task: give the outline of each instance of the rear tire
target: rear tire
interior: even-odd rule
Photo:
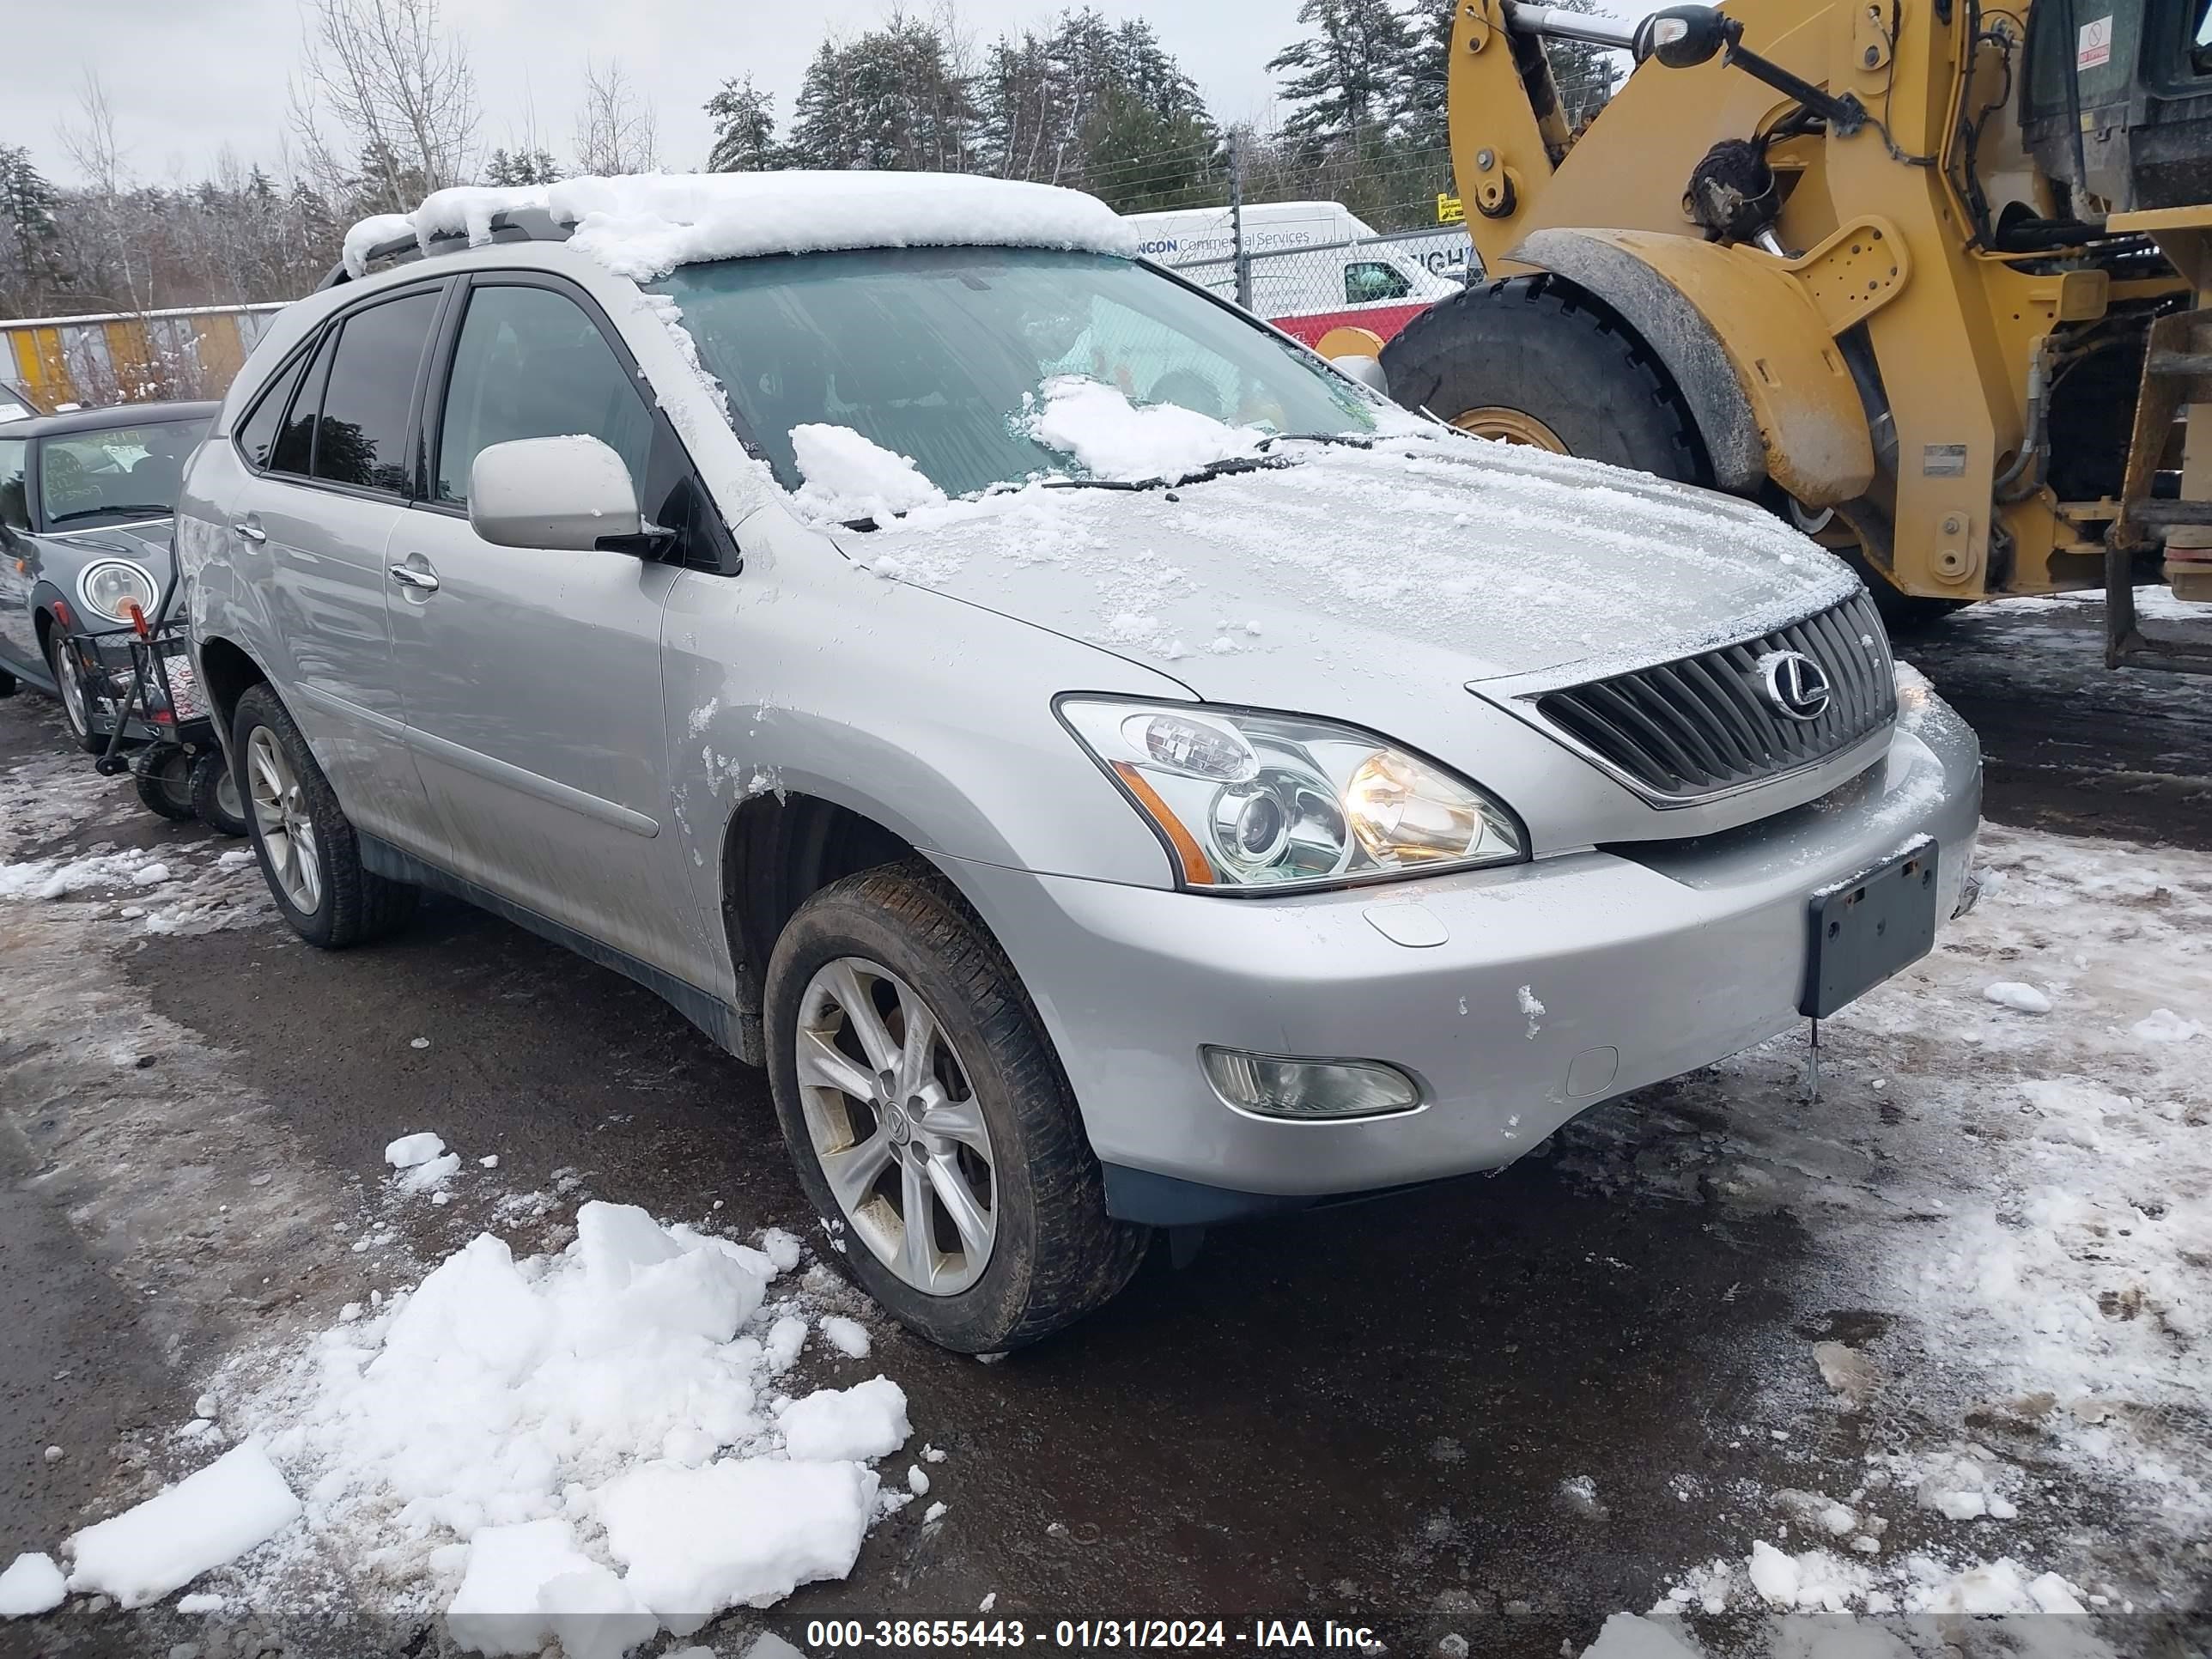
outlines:
[[[768,963],[764,995],[772,1089],[781,1123],[807,1197],[828,1225],[837,1261],[894,1316],[930,1341],[958,1352],[996,1352],[1030,1343],[1092,1312],[1124,1287],[1143,1259],[1148,1231],[1108,1218],[1103,1177],[1060,1065],[1012,964],[941,874],[917,860],[849,876],[811,896],[784,929]],[[881,1015],[876,1030],[897,1056],[919,1029],[925,1060],[913,1071],[867,1065],[867,1040],[843,1010],[854,989]],[[959,1191],[988,1202],[962,1226],[939,1163],[951,1160]],[[917,1273],[904,1221],[921,1213],[923,1270]],[[849,1091],[823,1085],[823,1058],[853,1083]],[[843,1199],[823,1169],[825,1156],[839,1164]],[[811,1057],[804,1084],[799,1062],[802,1046]],[[843,973],[844,994],[824,1000]],[[942,1267],[939,1290],[922,1288]]]
[[[251,686],[239,700],[234,727],[250,836],[277,908],[302,939],[321,948],[340,949],[372,939],[397,928],[412,913],[418,890],[370,872],[361,863],[356,835],[295,722],[269,685]]]
[[[219,747],[205,750],[194,760],[191,785],[191,800],[195,814],[202,823],[227,836],[244,837],[250,832],[233,770],[227,757]]]
[[[1465,428],[1689,483],[1704,483],[1710,477],[1693,421],[1658,360],[1618,316],[1573,285],[1547,273],[1477,285],[1428,307],[1385,346],[1381,360],[1394,399]]]
[[[137,792],[143,805],[157,815],[174,822],[190,822],[197,817],[193,801],[193,762],[180,746],[167,742],[149,745],[136,757],[132,768]]]

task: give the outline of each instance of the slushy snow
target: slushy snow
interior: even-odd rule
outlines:
[[[278,1534],[301,1516],[303,1507],[259,1443],[249,1440],[143,1504],[74,1534],[63,1547],[74,1563],[67,1583],[71,1591],[108,1594],[126,1609],[157,1601],[212,1568],[222,1565]]]

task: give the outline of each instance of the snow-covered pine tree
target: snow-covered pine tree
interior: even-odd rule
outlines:
[[[1271,58],[1267,67],[1281,76],[1280,93],[1293,112],[1281,125],[1285,136],[1323,143],[1355,140],[1388,131],[1406,112],[1416,48],[1413,27],[1390,0],[1303,0],[1297,19],[1314,31]]]
[[[703,106],[714,123],[714,135],[706,165],[708,172],[767,171],[781,165],[775,137],[774,95],[757,88],[750,75],[725,80],[720,90]]]

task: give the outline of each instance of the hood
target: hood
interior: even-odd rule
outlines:
[[[1164,489],[1028,489],[918,510],[872,534],[840,534],[848,554],[881,576],[919,584],[1165,670],[1207,700],[1313,708],[1315,686],[1352,692],[1379,678],[1417,680],[1427,695],[1475,681],[1532,676],[1563,684],[1673,658],[1759,634],[1848,597],[1859,585],[1848,568],[1770,514],[1731,498],[1571,458],[1452,434],[1390,440],[1368,450],[1284,442],[1285,465]]]
[[[145,566],[158,582],[166,580],[169,572],[173,538],[172,520],[167,518],[125,527],[101,527],[46,532],[48,539],[64,544],[88,561],[106,555],[125,558]]]

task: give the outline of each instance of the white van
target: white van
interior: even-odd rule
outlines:
[[[1243,210],[1244,245],[1251,261],[1252,310],[1310,344],[1335,326],[1349,325],[1369,328],[1387,341],[1426,306],[1461,290],[1470,266],[1465,232],[1449,229],[1417,239],[1385,240],[1339,202],[1292,202],[1247,205]],[[1172,210],[1127,216],[1143,233],[1143,255],[1228,298],[1236,295],[1231,211],[1224,208]],[[1455,270],[1450,258],[1455,242],[1461,256]]]

